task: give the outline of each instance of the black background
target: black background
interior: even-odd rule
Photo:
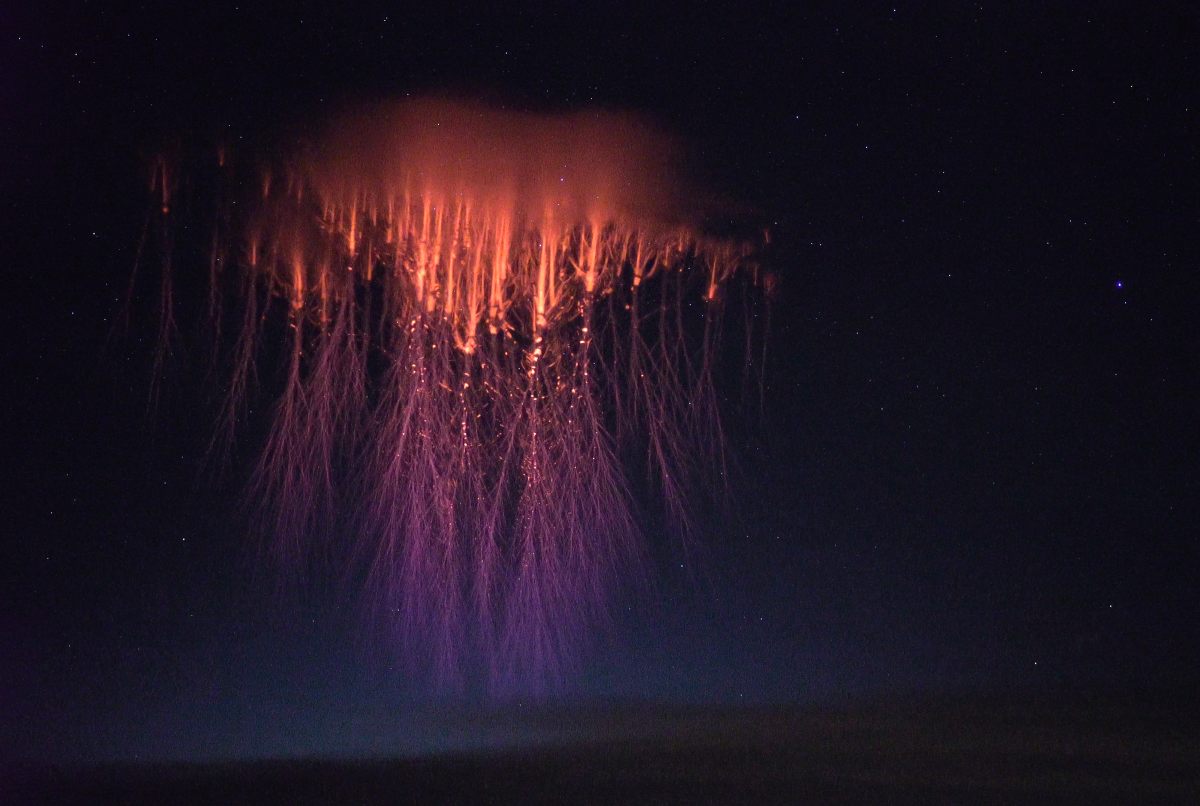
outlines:
[[[199,460],[209,427],[200,360],[178,351],[162,403],[148,414],[150,326],[112,336],[146,209],[144,160],[165,142],[198,142],[316,119],[342,102],[445,91],[525,109],[602,104],[645,113],[688,140],[713,190],[740,201],[773,230],[772,262],[782,281],[773,312],[763,409],[738,428],[739,515],[712,533],[701,578],[663,562],[658,586],[600,646],[562,702],[810,703],[918,691],[941,695],[1010,690],[1142,690],[1196,682],[1197,298],[1198,15],[1187,5],[1055,4],[1051,10],[1010,4],[862,4],[702,7],[445,8],[284,6],[54,6],[0,11],[4,301],[0,684],[4,752],[41,758],[218,757],[289,753],[378,753],[450,743],[442,722],[405,720],[431,704],[374,654],[356,645],[349,607],[319,593],[281,604],[245,553],[233,479],[205,480]]]

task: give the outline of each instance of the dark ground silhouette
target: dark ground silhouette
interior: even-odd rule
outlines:
[[[915,701],[840,709],[667,709],[651,706],[562,711],[533,709],[485,718],[511,722],[514,735],[549,737],[483,751],[397,759],[346,760],[312,759],[138,764],[13,770],[7,786],[17,801],[113,803],[223,803],[574,802],[1054,803],[1196,802],[1200,797],[1200,733],[1196,705],[1180,695],[1079,697],[1067,695],[932,703]]]

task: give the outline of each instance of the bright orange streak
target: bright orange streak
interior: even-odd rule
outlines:
[[[271,232],[278,242],[264,245],[251,237],[247,250],[252,267],[259,261],[262,249],[291,256],[286,272],[273,272],[297,312],[312,301],[316,320],[328,321],[331,299],[356,276],[371,284],[380,269],[386,269],[385,288],[401,312],[410,303],[425,316],[438,316],[451,324],[456,349],[474,353],[480,334],[520,333],[529,341],[529,360],[537,360],[542,339],[624,283],[634,292],[658,271],[678,271],[693,265],[706,271],[699,295],[710,302],[746,256],[733,246],[708,239],[684,222],[671,202],[673,152],[669,140],[628,118],[600,114],[551,117],[489,111],[476,107],[422,100],[347,119],[330,129],[297,168],[287,168],[288,193],[271,195],[271,173],[261,177],[263,232]],[[167,204],[166,167],[156,178]],[[307,212],[305,197],[314,199],[320,216]]]

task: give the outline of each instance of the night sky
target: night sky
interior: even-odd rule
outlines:
[[[521,109],[565,110],[591,104],[639,112],[685,139],[708,187],[773,234],[767,259],[781,281],[773,303],[760,411],[753,382],[745,408],[737,372],[724,380],[737,474],[734,512],[711,525],[699,568],[680,568],[668,549],[658,552],[655,589],[628,602],[560,703],[813,704],[917,693],[947,697],[989,692],[1166,689],[1200,682],[1196,545],[1200,392],[1196,319],[1200,210],[1200,16],[1186,5],[1055,4],[1053,11],[1005,4],[836,4],[800,12],[733,4],[724,12],[630,9],[563,13],[496,3],[492,12],[295,4],[185,12],[171,4],[116,12],[101,4],[0,10],[0,201],[4,265],[3,482],[0,486],[0,754],[72,760],[374,754],[484,740],[454,732],[448,712],[362,642],[352,605],[325,585],[283,597],[247,550],[237,467],[222,478],[203,472],[212,410],[202,356],[175,350],[158,408],[148,411],[153,326],[114,330],[146,212],[145,160],[166,143],[253,136],[315,118],[340,103],[438,91]]]

